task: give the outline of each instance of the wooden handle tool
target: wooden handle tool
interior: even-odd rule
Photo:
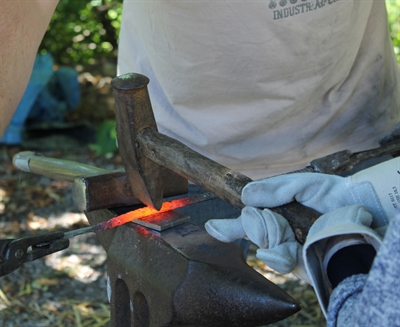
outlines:
[[[162,196],[158,191],[160,187],[158,176],[160,169],[164,167],[202,187],[227,202],[238,208],[243,208],[244,205],[241,200],[241,193],[244,186],[252,181],[249,177],[223,166],[191,149],[182,143],[158,132],[151,105],[147,87],[149,79],[143,75],[130,73],[113,79],[112,84],[116,101],[117,133],[120,150],[124,165],[130,179],[135,196],[145,203],[158,209],[160,208]],[[294,231],[298,240],[303,243],[312,224],[321,214],[296,202],[291,203],[277,208],[270,209],[282,215],[287,219]]]

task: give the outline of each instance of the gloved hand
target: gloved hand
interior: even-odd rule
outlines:
[[[238,219],[216,220],[210,220],[205,227],[209,234],[218,239],[225,242],[230,242],[247,236],[251,241],[260,247],[257,253],[257,257],[271,267],[281,273],[287,273],[291,271],[307,281],[307,276],[302,268],[303,264],[300,245],[295,241],[293,233],[284,218],[266,209],[260,210],[255,207],[275,207],[291,202],[295,200],[324,214],[339,208],[357,204],[363,205],[372,215],[371,228],[385,227],[390,218],[397,214],[400,200],[397,188],[400,184],[400,159],[396,158],[365,170],[349,177],[344,178],[339,176],[309,173],[288,174],[250,183],[244,189],[242,193],[242,200],[248,207],[243,208],[242,215]],[[331,215],[336,218],[341,223],[344,219],[339,215]]]
[[[279,206],[295,200],[324,214],[338,208],[355,204],[363,205],[373,216],[372,228],[386,226],[391,218],[399,213],[400,201],[400,158],[394,158],[345,178],[340,176],[310,173],[302,173],[288,174],[253,182],[245,186],[242,193],[242,200],[245,205],[254,207],[269,208]]]
[[[223,242],[231,242],[237,239],[246,237],[259,247],[256,254],[257,258],[264,262],[271,268],[283,274],[292,272],[300,278],[309,282],[304,270],[302,258],[302,246],[296,241],[295,236],[287,220],[280,215],[268,210],[262,210],[249,206],[242,209],[242,215],[236,219],[219,219],[209,220],[205,225],[207,232],[212,236]]]

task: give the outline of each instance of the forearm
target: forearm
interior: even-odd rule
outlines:
[[[0,136],[3,134],[16,109],[29,81],[34,61],[38,48],[47,28],[53,13],[57,5],[59,0],[0,0],[0,4],[1,8],[0,13]]]

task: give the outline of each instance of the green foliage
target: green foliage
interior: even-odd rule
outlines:
[[[395,55],[396,53],[398,63],[400,64],[400,0],[388,0],[386,1],[388,13],[389,27],[394,49]]]
[[[117,149],[116,142],[117,137],[116,134],[116,124],[115,120],[107,120],[98,127],[97,134],[96,144],[90,144],[90,148],[95,151],[96,155],[101,156],[116,152],[118,148]]]
[[[58,64],[78,64],[94,63],[96,59],[102,56],[115,56],[115,52],[117,45],[121,21],[122,7],[122,0],[94,0],[90,1],[76,0],[61,0],[54,14],[48,29],[45,35],[39,50],[42,53],[49,52],[54,56],[55,60]]]

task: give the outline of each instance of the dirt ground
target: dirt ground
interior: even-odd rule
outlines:
[[[0,278],[0,326],[6,327],[89,326],[107,326],[109,319],[109,308],[106,289],[106,254],[93,233],[72,238],[70,248],[24,265],[10,274]],[[111,170],[122,167],[120,155],[97,157],[88,147],[87,142],[82,142],[82,138],[74,138],[61,134],[53,134],[27,140],[22,146],[14,147],[0,146],[0,239],[25,237],[52,231],[65,231],[87,226],[86,216],[77,210],[72,198],[72,187],[70,183],[18,171],[12,166],[12,158],[15,153],[24,150],[35,150],[46,156],[71,160]],[[300,281],[294,275],[280,276],[255,259],[253,247],[248,262],[257,271],[283,288],[293,297],[300,302],[303,308],[299,313],[285,320],[269,326],[283,327],[290,326],[325,326],[325,322],[311,287]],[[82,86],[82,103],[78,109],[70,113],[67,118],[68,122],[89,121],[94,129],[101,121],[113,117],[113,103],[110,87],[110,73],[81,72],[80,79]]]

